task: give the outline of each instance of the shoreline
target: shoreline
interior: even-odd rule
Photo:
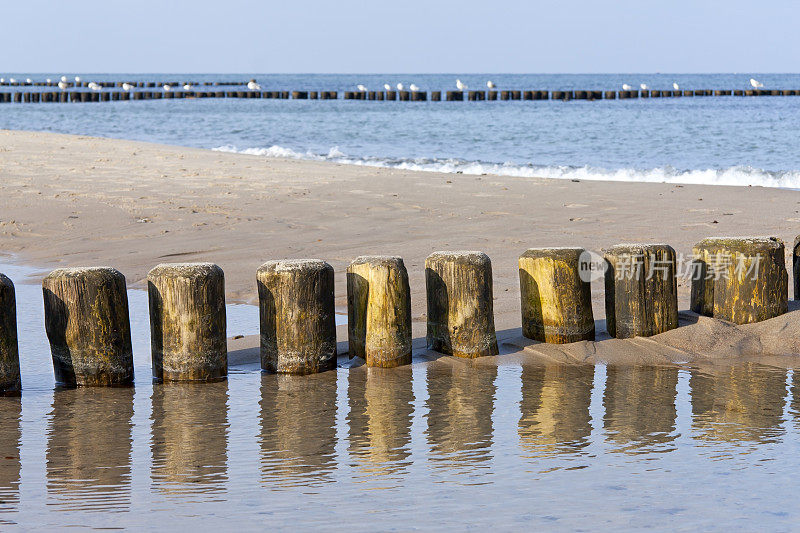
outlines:
[[[256,156],[93,137],[0,130],[0,192],[6,206],[0,216],[0,251],[13,254],[23,263],[43,268],[110,264],[124,273],[130,288],[144,288],[147,272],[159,262],[213,261],[225,270],[227,303],[256,303],[255,271],[266,260],[289,258],[320,258],[334,266],[336,307],[346,308],[345,268],[357,255],[401,255],[409,271],[414,339],[425,336],[424,260],[432,251],[474,249],[486,252],[493,264],[495,321],[498,332],[511,332],[520,327],[517,258],[528,248],[538,246],[580,246],[595,251],[623,242],[665,242],[684,254],[702,238],[725,235],[772,235],[791,245],[800,221],[800,191],[759,187],[564,180],[487,175],[445,174]],[[602,283],[592,284],[594,319],[602,321],[605,315]],[[689,282],[678,280],[679,309],[688,309]]]

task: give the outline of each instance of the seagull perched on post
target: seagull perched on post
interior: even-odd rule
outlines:
[[[419,91],[419,87],[414,84],[411,84],[409,87],[410,91],[413,92],[417,92]]]
[[[61,76],[60,81],[63,82],[67,82],[68,80],[66,76]]]
[[[648,88],[648,86],[646,84],[642,83],[641,85],[640,83],[640,88],[643,90],[647,90]]]
[[[672,85],[674,90],[679,90],[680,88],[680,86],[676,83],[674,82]]]
[[[166,84],[162,87],[165,92],[168,92],[172,90],[171,86],[167,84]]]
[[[489,89],[495,89],[496,87],[495,83],[493,83],[490,79],[486,84]]]
[[[467,90],[467,85],[460,81],[462,80],[458,79],[456,81],[456,85],[459,91],[464,91],[466,88]]]
[[[193,87],[192,85],[187,83],[183,85],[183,89],[186,91],[190,91],[194,88]]]
[[[398,91],[403,91],[404,89],[404,85],[401,83],[397,83],[396,87]]]
[[[102,89],[97,83],[93,82],[89,82],[88,87],[89,88],[93,91],[99,91]]]
[[[390,91],[392,90],[391,86],[387,83],[385,85],[384,83],[384,88],[386,91]]]
[[[133,88],[134,87],[130,84],[126,82],[125,81],[122,85],[123,92],[124,91],[131,91]]]
[[[627,84],[623,84],[622,87],[623,90],[628,91],[632,89],[632,87],[631,86]]]
[[[760,88],[764,87],[763,83],[759,82],[756,80],[752,78],[751,77],[750,82],[751,86],[754,88]]]
[[[32,84],[33,82],[31,78],[27,78],[26,81],[27,84]]]
[[[357,85],[358,92],[365,92],[367,91],[367,87],[362,84]]]
[[[81,78],[79,76],[75,76],[74,81],[77,83],[81,81]]]
[[[247,88],[250,90],[261,90],[261,86],[254,80],[250,80],[247,84]]]
[[[64,81],[59,81],[58,84],[58,88],[62,90],[66,90],[68,87],[68,83]]]

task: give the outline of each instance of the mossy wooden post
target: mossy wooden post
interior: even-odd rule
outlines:
[[[411,360],[412,350],[410,291],[407,271],[401,258],[388,256],[363,256],[354,260],[347,269],[348,331],[350,357],[357,356],[365,359],[367,366],[384,367],[394,367],[409,364]]]
[[[705,238],[693,247],[694,260],[692,274],[691,311],[740,324],[757,322],[778,316],[788,311],[788,275],[785,265],[785,249],[782,241],[773,237],[754,237],[726,238]]]
[[[330,265],[320,260],[284,260],[267,262],[258,269],[257,276],[260,310],[261,344],[261,370],[280,373],[309,374],[336,368],[336,334],[334,300],[334,271]]]
[[[522,254],[519,259],[519,269],[521,297],[522,330],[525,337],[543,342],[559,344],[595,339],[595,330],[592,306],[590,282],[581,280],[580,265],[581,255],[586,251],[582,248],[532,248]]]
[[[12,281],[4,275],[0,273],[0,396],[12,396],[19,395],[21,390],[20,368],[18,350],[15,291]]]
[[[800,236],[797,236],[794,241],[793,252],[793,290],[794,300],[800,300]]]
[[[159,264],[148,273],[148,290],[150,314],[153,377],[160,381],[213,381],[223,379],[227,376],[227,343],[224,275],[221,268],[211,263],[179,263],[175,264]]]
[[[676,328],[678,323],[676,267],[676,255],[673,248],[664,244],[621,244],[604,251],[606,265],[605,280],[605,299],[607,330],[612,337],[621,338],[629,338],[637,336],[650,336]]]
[[[491,261],[485,253],[471,251],[435,252],[426,259],[427,323],[427,344],[430,349],[459,357],[472,358],[498,354],[493,312],[493,294]]]
[[[53,271],[43,281],[43,289],[46,332],[50,343],[56,382],[66,386],[122,386],[132,384],[134,375],[128,304],[125,279],[119,271],[109,267],[92,267],[88,268],[66,268]]]

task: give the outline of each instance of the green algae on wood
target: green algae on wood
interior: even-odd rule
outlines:
[[[109,267],[56,269],[43,279],[43,290],[46,332],[50,343],[56,381],[63,386],[122,386],[132,384],[134,375],[129,316],[125,277],[118,271]]]
[[[18,339],[16,315],[15,289],[12,280],[0,273],[0,396],[14,396],[20,394],[21,388],[20,368],[18,348]]]
[[[309,374],[336,368],[336,333],[334,299],[334,272],[332,267],[322,260],[305,260],[269,261],[260,267],[257,274],[260,314],[261,340],[261,370],[280,373]]]
[[[224,274],[221,268],[211,263],[159,264],[148,273],[148,293],[150,313],[153,377],[158,380],[169,381],[213,381],[227,377],[227,342]]]
[[[605,278],[605,300],[607,331],[614,338],[629,338],[637,336],[650,336],[676,328],[678,323],[676,266],[676,255],[673,248],[665,244],[621,244],[604,251],[606,267]]]
[[[543,342],[560,344],[586,340],[595,340],[595,328],[592,308],[590,283],[581,279],[580,272],[580,257],[586,251],[582,248],[532,248],[522,254],[519,259],[519,269],[521,296],[522,330],[525,337]]]
[[[348,328],[349,351],[350,357],[357,356],[365,359],[367,366],[384,367],[395,367],[411,363],[412,347],[410,291],[407,271],[401,258],[388,256],[363,256],[354,260],[347,269]]]
[[[739,324],[758,322],[784,314],[788,309],[788,275],[785,264],[785,248],[782,241],[774,237],[721,237],[704,239],[693,247],[691,310],[697,313]]]
[[[427,344],[430,349],[449,355],[471,358],[498,354],[493,312],[493,291],[491,261],[485,253],[471,251],[435,252],[426,259],[427,323]]]

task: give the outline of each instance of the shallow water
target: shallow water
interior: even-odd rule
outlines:
[[[243,530],[317,528],[329,530],[444,529],[456,523],[473,528],[624,529],[795,529],[800,513],[795,497],[800,456],[800,379],[792,370],[754,363],[652,367],[585,366],[543,367],[512,358],[490,365],[446,357],[389,370],[353,366],[341,358],[338,370],[305,377],[267,375],[249,367],[232,368],[227,383],[153,385],[150,376],[147,306],[143,291],[130,291],[130,305],[137,377],[135,388],[55,390],[43,323],[40,287],[20,283],[30,270],[5,264],[0,270],[16,280],[24,392],[21,399],[0,398],[0,524],[42,528],[75,526],[97,528],[137,527],[186,529],[200,517],[204,526]],[[256,308],[239,305],[241,314],[237,331],[250,334],[257,325]]]
[[[560,102],[393,102],[343,101],[332,101],[209,99],[156,100],[86,104],[2,104],[0,128],[50,131],[139,140],[267,155],[424,170],[565,178],[800,187],[800,155],[793,141],[800,126],[800,97],[696,97]],[[673,80],[686,89],[748,89],[751,75],[763,82],[766,88],[800,89],[799,74],[742,74],[472,75],[255,75],[264,89],[353,90],[361,82],[374,91],[387,83],[416,83],[423,90],[454,90],[457,76],[472,88],[484,88],[489,78],[501,89],[620,89],[624,82],[637,87],[643,82],[655,89],[671,89]],[[252,75],[113,75],[83,75],[84,80],[247,80]],[[5,77],[44,79],[60,75],[16,73]]]

